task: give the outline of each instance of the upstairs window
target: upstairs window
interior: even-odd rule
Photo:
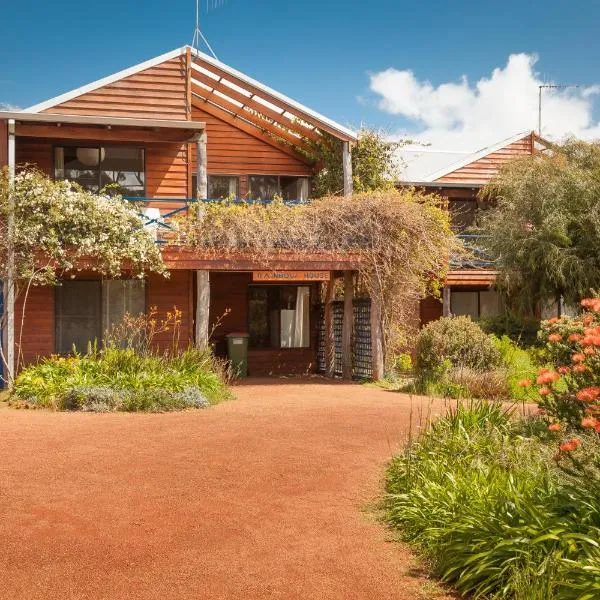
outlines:
[[[249,178],[249,198],[253,200],[258,200],[267,201],[271,200],[276,196],[280,196],[286,201],[304,201],[308,200],[309,194],[309,177],[266,175],[251,175]]]
[[[141,197],[145,196],[145,154],[144,149],[124,146],[104,147],[85,147],[66,146],[55,148],[54,157],[54,176],[56,180],[66,179],[77,183],[87,190],[96,193],[110,186],[106,191],[128,196]]]

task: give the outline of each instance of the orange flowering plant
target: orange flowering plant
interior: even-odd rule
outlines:
[[[583,313],[575,318],[555,318],[543,321],[539,337],[546,343],[546,353],[550,367],[539,369],[535,385],[540,396],[537,402],[541,413],[549,422],[551,431],[559,431],[561,422],[568,429],[600,433],[600,298],[589,298],[582,301]],[[577,444],[564,442],[562,451],[571,451],[577,448]]]

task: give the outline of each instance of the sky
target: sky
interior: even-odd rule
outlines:
[[[575,88],[543,91],[542,135],[556,140],[568,135],[600,139],[600,0],[505,0],[500,3],[487,0],[375,0],[371,2],[332,0],[207,0],[201,0],[201,27],[220,60],[335,120],[350,127],[368,126],[383,129],[389,137],[414,140],[436,150],[474,151],[518,133],[537,128],[538,84],[577,84]],[[6,0],[0,23],[0,104],[24,108],[192,41],[195,17],[195,0],[103,0],[99,2]]]

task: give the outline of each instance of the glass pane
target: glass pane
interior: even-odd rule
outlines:
[[[234,176],[220,175],[208,175],[208,199],[215,200],[227,198],[238,198],[238,177]]]
[[[272,286],[268,287],[252,286],[248,288],[248,310],[249,346],[255,348],[278,347],[278,332],[277,319],[279,312],[279,288]]]
[[[124,196],[143,197],[145,193],[144,150],[140,148],[122,147],[107,147],[102,149],[102,156],[100,178],[101,176],[101,189],[110,186],[106,191],[120,194]]]
[[[100,281],[65,281],[56,290],[56,351],[61,354],[69,354],[75,347],[78,352],[86,353],[89,344],[100,338],[100,329],[101,319],[100,310],[101,288]]]
[[[478,291],[469,291],[461,292],[451,291],[451,314],[458,316],[463,315],[470,316],[475,319],[479,317],[478,302]]]
[[[271,200],[279,193],[278,176],[249,176],[249,195],[252,200]]]
[[[144,280],[111,280],[102,282],[103,326],[103,331],[104,335],[111,330],[113,326],[121,323],[126,313],[135,316],[145,313],[145,284]]]
[[[77,148],[73,147],[56,148],[55,159],[55,179],[65,179],[76,182],[84,188],[93,192],[97,192],[99,188],[99,175],[100,149],[84,147]]]
[[[498,316],[501,312],[501,298],[498,292],[493,290],[480,291],[480,317],[491,316]]]

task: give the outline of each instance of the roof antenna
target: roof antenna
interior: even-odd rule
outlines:
[[[200,11],[199,0],[196,0],[196,22],[191,47],[199,51],[200,51],[200,44],[202,40],[214,58],[218,61],[218,58],[206,38],[200,30]],[[222,5],[225,0],[210,0],[213,9]],[[208,15],[209,7],[209,0],[206,0],[206,10]]]

